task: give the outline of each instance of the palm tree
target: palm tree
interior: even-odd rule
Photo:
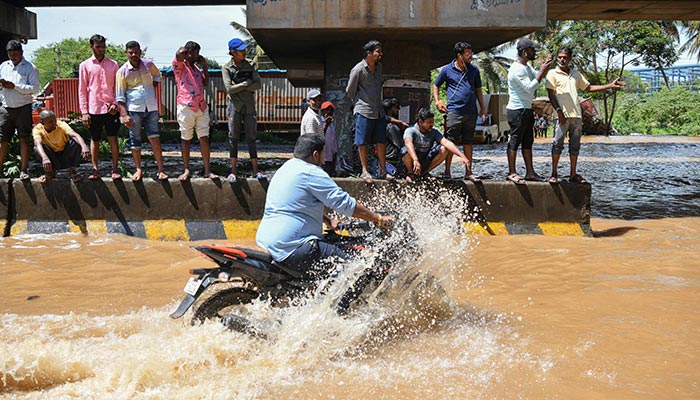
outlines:
[[[476,63],[482,75],[482,85],[485,86],[487,93],[497,93],[506,91],[508,86],[503,83],[507,81],[508,70],[513,61],[512,59],[503,56],[502,54],[505,49],[511,46],[511,43],[506,43],[479,53],[476,56]]]
[[[277,69],[276,65],[272,61],[265,53],[265,52],[257,43],[255,39],[248,30],[245,25],[243,25],[233,20],[230,24],[234,30],[242,36],[242,40],[248,45],[247,51],[247,55],[253,59],[257,65],[259,69]],[[246,9],[242,10],[245,16],[246,14]]]
[[[688,38],[688,40],[682,44],[679,50],[681,53],[686,51],[691,55],[696,55],[699,62],[700,62],[700,21],[682,21],[680,24],[685,34]]]

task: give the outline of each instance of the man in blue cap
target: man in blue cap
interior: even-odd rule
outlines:
[[[256,144],[257,116],[255,108],[255,91],[261,89],[261,81],[257,70],[257,66],[252,60],[246,59],[246,52],[247,44],[239,38],[234,38],[228,42],[229,53],[233,58],[222,67],[222,73],[224,85],[229,98],[228,111],[229,139],[230,143],[231,174],[226,178],[230,182],[237,182],[237,167],[238,143],[241,132],[241,122],[245,130],[245,138],[248,145],[252,168],[253,177],[261,179],[266,177],[258,171],[258,165]]]

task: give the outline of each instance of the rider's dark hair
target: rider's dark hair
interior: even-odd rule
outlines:
[[[18,40],[9,40],[6,46],[6,51],[22,51],[22,45],[20,41]]]
[[[367,57],[367,55],[372,53],[378,48],[382,48],[382,46],[381,42],[374,40],[372,40],[368,42],[363,46],[363,58]]]
[[[463,42],[457,42],[454,46],[454,51],[455,57],[460,54],[461,54],[467,49],[472,49],[472,47],[469,43]]]
[[[572,57],[573,55],[573,50],[571,47],[567,46],[563,46],[558,49],[557,54],[558,54],[562,52],[566,53],[569,57]]]
[[[434,118],[434,113],[429,109],[425,108],[421,108],[418,112],[416,117],[416,121],[425,121],[425,120],[430,118]]]
[[[296,143],[294,150],[294,157],[300,159],[306,159],[312,155],[314,151],[322,152],[325,145],[325,140],[323,135],[313,134],[304,134],[299,137]]]
[[[125,48],[125,49],[129,50],[127,49],[139,48],[140,50],[140,44],[136,41],[130,41],[126,43]]]
[[[104,43],[106,42],[106,38],[103,36],[99,34],[95,34],[90,37],[89,42],[91,46],[95,44],[96,43]]]
[[[185,50],[190,51],[199,50],[201,49],[200,45],[196,42],[192,41],[188,41],[184,46]]]

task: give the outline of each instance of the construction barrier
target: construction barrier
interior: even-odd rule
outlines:
[[[204,179],[156,181],[149,178],[139,182],[106,179],[74,183],[66,179],[55,179],[43,185],[34,180],[0,180],[0,210],[6,217],[2,222],[5,236],[23,234],[81,232],[85,234],[116,233],[157,240],[253,239],[263,212],[268,181],[251,179],[231,183]],[[568,235],[590,236],[590,185],[533,183],[518,185],[509,182],[487,181],[478,184],[462,181],[439,182],[450,190],[459,190],[465,197],[464,206],[471,210],[477,210],[473,221],[464,221],[470,232],[489,235],[520,234]],[[389,191],[406,190],[405,184],[379,181],[369,185],[358,179],[336,179],[340,186],[359,199],[366,199]]]

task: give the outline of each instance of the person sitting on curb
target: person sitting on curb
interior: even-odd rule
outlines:
[[[420,177],[425,176],[432,170],[441,164],[446,158],[449,152],[460,157],[462,163],[466,170],[468,170],[469,161],[465,155],[458,149],[454,143],[447,139],[437,130],[433,128],[434,122],[434,114],[428,109],[423,108],[418,111],[416,124],[406,129],[403,136],[405,146],[402,150],[403,154],[402,160],[407,171],[406,180],[409,183],[413,183]],[[472,178],[473,183],[479,181],[477,178]]]
[[[67,123],[57,120],[53,111],[49,110],[43,110],[40,114],[40,120],[42,121],[33,128],[33,137],[35,145],[35,151],[40,158],[44,169],[47,172],[38,179],[41,184],[46,183],[54,177],[57,170],[68,168],[71,179],[77,183],[83,178],[76,173],[76,169],[79,165],[81,157],[85,160],[90,160],[90,152],[87,145],[81,136],[74,131]]]

